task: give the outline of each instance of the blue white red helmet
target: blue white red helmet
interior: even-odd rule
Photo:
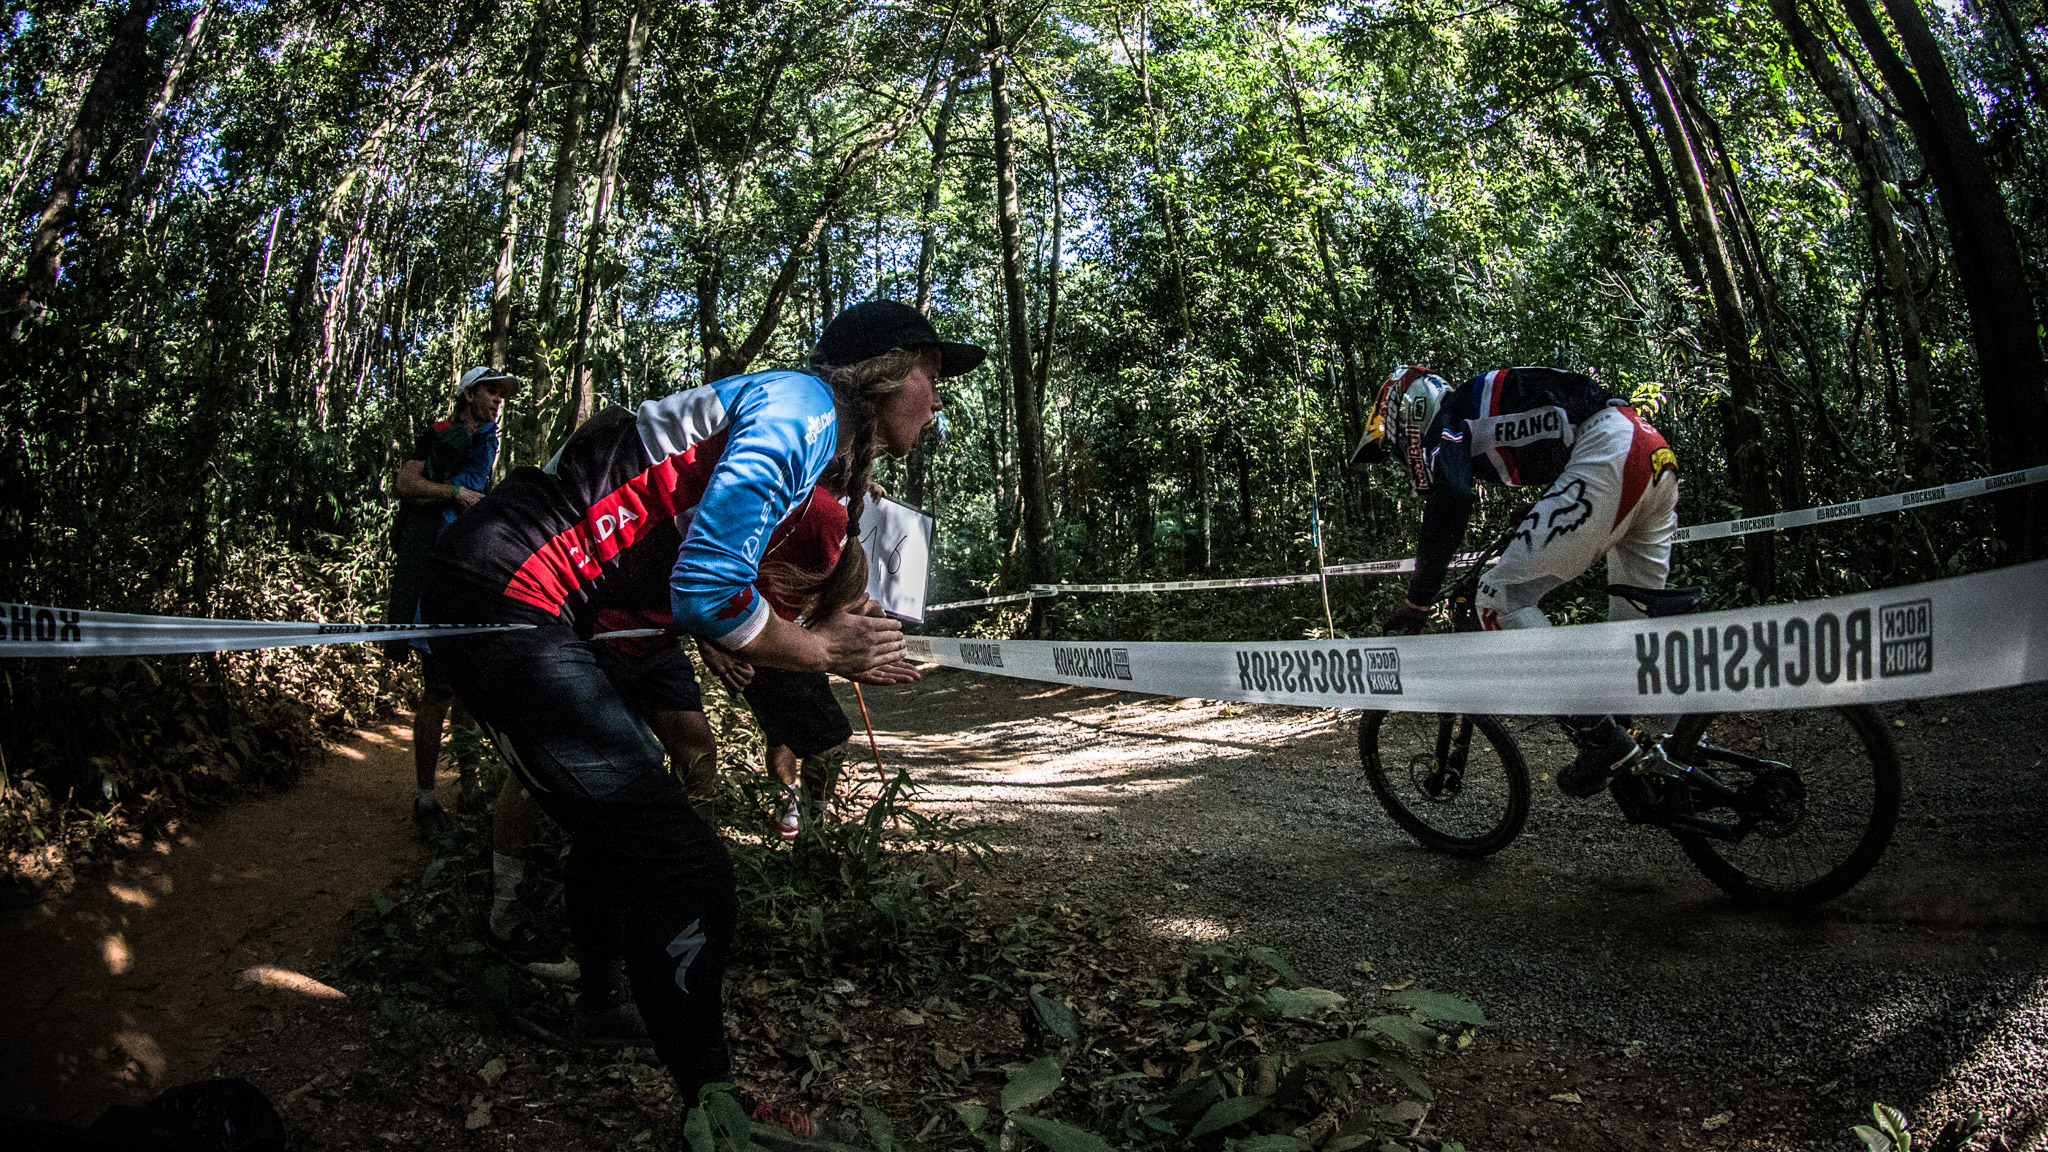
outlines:
[[[1429,471],[1423,450],[1423,436],[1435,419],[1450,388],[1444,380],[1425,366],[1407,365],[1395,369],[1381,385],[1369,412],[1366,430],[1350,461],[1361,466],[1398,455],[1409,470],[1412,486],[1418,493],[1429,488]]]

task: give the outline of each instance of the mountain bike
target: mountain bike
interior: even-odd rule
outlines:
[[[1617,766],[1608,789],[1627,821],[1667,830],[1706,878],[1739,902],[1792,908],[1825,902],[1849,890],[1875,866],[1891,839],[1900,804],[1901,773],[1888,729],[1875,709],[1865,704],[1815,710],[1681,715],[1633,728],[1638,748]],[[1507,727],[1494,715],[1367,712],[1360,717],[1359,748],[1365,775],[1381,805],[1401,828],[1431,850],[1468,858],[1487,857],[1509,845],[1524,828],[1530,804],[1529,764]],[[1512,526],[1487,548],[1447,595],[1454,630],[1479,631],[1476,597],[1479,576],[1514,536]],[[1628,600],[1652,618],[1688,614],[1705,593],[1698,587],[1656,590],[1612,583],[1607,593]]]

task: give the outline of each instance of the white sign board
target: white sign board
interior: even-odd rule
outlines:
[[[866,500],[860,526],[860,539],[868,560],[867,595],[892,616],[920,623],[924,620],[931,542],[935,522],[916,508],[890,497]]]

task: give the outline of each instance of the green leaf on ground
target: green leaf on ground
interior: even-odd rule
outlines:
[[[1389,994],[1385,999],[1390,1005],[1418,1010],[1428,1019],[1443,1022],[1484,1026],[1487,1022],[1477,1005],[1459,998],[1423,989],[1412,988]]]
[[[1372,1018],[1366,1022],[1366,1028],[1391,1039],[1409,1049],[1425,1051],[1435,1049],[1440,1039],[1440,1033],[1408,1016],[1387,1015]]]
[[[1219,1101],[1206,1111],[1190,1132],[1188,1138],[1192,1140],[1207,1134],[1225,1129],[1261,1112],[1269,1102],[1266,1097],[1254,1095],[1244,1095]]]
[[[1370,1055],[1369,1049],[1362,1040],[1355,1038],[1342,1039],[1312,1045],[1299,1051],[1294,1058],[1297,1063],[1307,1065],[1341,1064],[1369,1059]]]
[[[953,1103],[952,1107],[965,1127],[971,1133],[978,1133],[987,1116],[987,1107],[974,1103]]]
[[[1113,1152],[1110,1146],[1094,1133],[1056,1121],[1027,1115],[1018,1115],[1011,1117],[1018,1127],[1044,1144],[1054,1152]]]
[[[1292,990],[1276,987],[1266,991],[1263,997],[1267,1005],[1285,1019],[1308,1019],[1342,1006],[1347,999],[1340,994],[1323,989],[1307,988]]]
[[[1266,946],[1255,946],[1246,951],[1247,959],[1263,964],[1270,969],[1288,986],[1298,986],[1301,982],[1299,976],[1278,951]]]
[[[1059,1087],[1061,1080],[1061,1065],[1054,1057],[1043,1057],[1014,1072],[1002,1091],[1001,1106],[1004,1113],[1013,1113],[1033,1105],[1049,1096]]]
[[[1300,1152],[1301,1142],[1295,1137],[1288,1134],[1280,1133],[1260,1135],[1242,1139],[1226,1139],[1224,1146],[1226,1152]]]
[[[1080,1044],[1079,1024],[1075,1014],[1065,1002],[1034,992],[1030,996],[1035,1015],[1045,1029],[1070,1044]]]
[[[893,1132],[893,1125],[885,1113],[871,1106],[863,1106],[861,1111],[865,1127],[877,1152],[891,1152],[895,1147]]]

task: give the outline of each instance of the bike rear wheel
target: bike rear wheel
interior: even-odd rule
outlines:
[[[1462,857],[1481,858],[1502,849],[1520,833],[1526,819],[1530,800],[1528,769],[1518,746],[1497,717],[1393,712],[1366,712],[1360,718],[1359,747],[1364,772],[1376,798],[1398,825],[1428,849]],[[1463,757],[1457,756],[1462,736]]]
[[[1874,867],[1891,840],[1900,805],[1901,775],[1896,753],[1882,717],[1870,706],[1845,706],[1833,709],[1686,716],[1665,747],[1671,761],[1697,766],[1736,791],[1774,789],[1768,817],[1745,821],[1729,808],[1709,809],[1698,814],[1743,834],[1733,841],[1695,833],[1673,832],[1686,855],[1711,882],[1739,901],[1760,906],[1797,907],[1822,903],[1848,891]]]

